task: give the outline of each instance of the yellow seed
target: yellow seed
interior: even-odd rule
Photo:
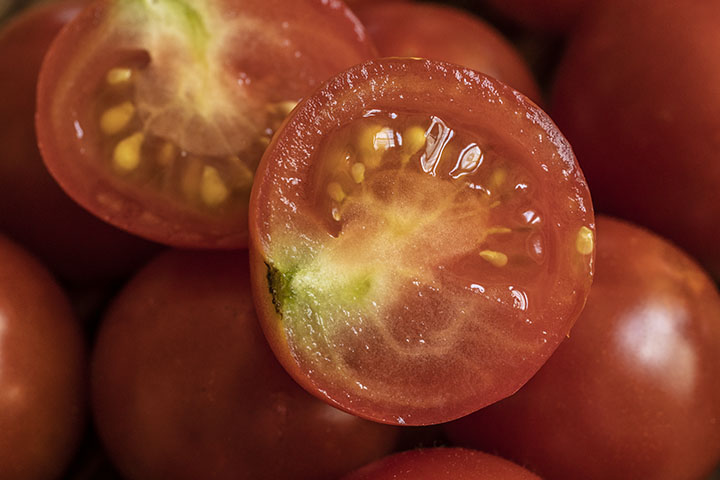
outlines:
[[[101,130],[107,135],[114,135],[119,133],[127,127],[135,114],[135,106],[129,101],[125,102],[107,110],[102,114],[100,121]]]
[[[132,70],[128,68],[112,68],[108,73],[106,77],[107,83],[111,85],[118,85],[126,82],[130,80],[132,76]]]
[[[500,252],[489,250],[484,250],[479,253],[480,256],[491,264],[496,267],[504,267],[508,262],[508,258],[506,254]]]
[[[489,206],[489,208],[493,209],[501,205],[501,202],[499,200],[492,202]]]
[[[507,177],[507,172],[503,169],[497,169],[491,174],[490,183],[491,187],[496,188],[502,185],[505,181]]]
[[[582,226],[579,230],[577,234],[576,241],[576,248],[579,253],[583,255],[587,255],[592,253],[594,248],[594,236],[592,230],[585,226]]]
[[[207,205],[211,207],[215,207],[226,201],[229,195],[229,190],[222,179],[217,169],[214,167],[205,165],[203,168],[202,173],[202,178],[200,188],[200,193],[202,201]]]
[[[341,220],[341,216],[340,212],[337,208],[333,208],[332,211],[332,216],[335,221],[339,221]]]
[[[365,178],[365,165],[359,162],[352,165],[351,170],[351,174],[355,182],[359,184],[363,182]]]
[[[412,155],[421,150],[426,145],[426,134],[424,129],[418,126],[409,127],[404,133],[403,140],[403,147],[407,154]]]
[[[137,168],[140,163],[141,150],[144,139],[144,135],[141,131],[125,138],[116,145],[113,155],[113,165],[119,170],[125,172],[129,172]]]
[[[170,166],[176,155],[177,154],[175,146],[169,142],[165,142],[160,149],[157,160],[160,165],[165,167]]]
[[[511,233],[512,231],[513,230],[507,227],[492,227],[487,230],[487,235],[498,234],[502,234]]]
[[[340,184],[336,182],[331,182],[327,187],[327,192],[331,199],[337,202],[341,202],[345,199],[346,195],[342,188]]]

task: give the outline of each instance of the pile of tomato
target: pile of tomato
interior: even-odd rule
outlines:
[[[204,479],[301,480],[534,480],[711,480],[720,461],[720,206],[720,60],[720,3],[665,0],[501,0],[440,2],[337,0],[49,0],[6,13],[0,28],[0,480],[194,480]]]

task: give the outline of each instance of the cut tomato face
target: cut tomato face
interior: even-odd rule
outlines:
[[[594,221],[588,190],[569,146],[549,118],[523,95],[482,74],[440,62],[396,58],[378,60],[356,66],[330,81],[294,111],[263,157],[253,189],[250,218],[253,289],[259,316],[276,355],[296,380],[317,396],[352,413],[381,422],[414,425],[437,423],[457,418],[510,395],[530,378],[568,333],[585,302],[592,276]]]
[[[256,165],[275,130],[299,99],[331,75],[373,56],[374,51],[358,21],[342,3],[317,0],[207,0],[192,2],[180,0],[104,0],[93,4],[69,25],[54,42],[43,65],[39,82],[37,130],[42,153],[50,172],[71,196],[96,215],[122,228],[151,239],[177,246],[234,248],[247,245],[247,205]]]

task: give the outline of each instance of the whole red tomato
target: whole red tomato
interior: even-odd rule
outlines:
[[[437,423],[460,417],[513,393],[535,373],[569,331],[581,310],[591,283],[594,219],[587,189],[568,144],[549,118],[535,104],[515,90],[483,74],[451,64],[418,59],[392,58],[366,62],[338,75],[297,106],[265,153],[253,187],[250,214],[252,286],[257,310],[265,332],[276,355],[295,379],[316,396],[355,414],[386,423],[414,425]]]
[[[709,277],[684,253],[652,233],[616,220],[599,216],[596,276],[586,307],[569,336],[541,370],[515,395],[448,426],[448,433],[460,444],[494,451],[529,466],[548,480],[574,479],[601,480],[696,480],[705,478],[720,459],[720,295]]]
[[[247,207],[256,165],[275,130],[296,102],[327,78],[376,54],[362,27],[345,4],[337,0],[191,0],[121,1],[101,0],[93,3],[56,37],[43,64],[38,87],[37,128],[41,150],[48,169],[72,198],[99,217],[141,236],[175,246],[214,248],[237,248],[247,246]]]
[[[73,315],[67,298],[44,267],[22,248],[0,235],[0,477],[4,480],[48,480],[58,478],[67,466],[78,444],[84,426],[86,413],[86,380],[84,339],[78,321]]]
[[[343,478],[343,480],[541,480],[536,475],[521,467],[501,458],[477,451],[458,448],[434,448],[430,449],[408,451],[390,456],[362,468]]]
[[[487,74],[519,90],[536,102],[540,100],[539,89],[529,69],[520,55],[510,43],[488,23],[466,11],[438,3],[422,3],[399,1],[359,4],[354,10],[364,25],[369,35],[376,45],[381,56],[419,57],[455,63]]]
[[[34,122],[36,85],[41,62],[52,40],[64,25],[89,2],[85,0],[61,0],[30,8],[5,25],[0,32],[0,153],[0,230],[33,251],[58,275],[74,282],[89,283],[126,275],[149,258],[158,247],[102,222],[81,208],[64,193],[48,173],[38,151]]]
[[[171,251],[157,258],[137,275],[113,302],[101,327],[93,359],[93,407],[99,433],[115,464],[129,480],[187,479],[270,480],[330,480],[392,451],[399,430],[353,417],[313,398],[294,383],[277,363],[263,337],[252,306],[246,252],[216,253]]]
[[[571,39],[554,84],[552,108],[553,116],[571,142],[590,185],[597,210],[634,221],[672,240],[697,258],[716,278],[720,279],[720,250],[717,245],[720,234],[720,161],[717,154],[720,149],[720,82],[720,61],[717,54],[720,49],[720,2],[713,1],[637,0],[603,0]]]

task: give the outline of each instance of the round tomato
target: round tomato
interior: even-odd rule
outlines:
[[[514,87],[537,102],[540,98],[539,88],[521,56],[507,40],[489,24],[465,11],[441,4],[396,1],[387,3],[372,3],[358,6],[354,9],[382,56],[419,57],[450,62],[480,71]]]
[[[491,450],[530,466],[546,479],[594,479],[693,480],[705,478],[720,459],[720,383],[720,295],[709,277],[687,255],[657,236],[629,224],[603,217],[599,218],[596,276],[586,307],[571,334],[534,378],[515,395],[448,426],[451,438],[464,445]]]
[[[713,80],[720,77],[720,3],[715,1],[630,0],[601,2],[570,42],[553,88],[553,116],[571,141],[589,181],[598,210],[637,222],[670,239],[699,259],[716,279],[720,279],[720,250],[717,245],[720,234],[720,200],[720,162],[716,154],[720,149],[720,83]]]
[[[149,258],[158,247],[102,222],[81,208],[62,191],[46,170],[38,150],[34,122],[36,85],[41,62],[52,40],[63,26],[80,11],[88,0],[62,0],[31,8],[12,20],[0,33],[0,108],[0,144],[2,151],[0,158],[0,230],[37,254],[55,274],[75,283],[90,283],[126,275]]]
[[[68,300],[46,269],[25,251],[5,237],[0,235],[0,358],[0,474],[3,480],[45,480],[59,477],[68,464],[78,444],[84,426],[86,382],[84,339],[79,324],[73,315]]]
[[[257,310],[266,334],[278,358],[295,379],[315,395],[354,414],[386,423],[415,425],[437,423],[462,416],[513,393],[535,373],[569,331],[584,304],[591,281],[594,219],[588,191],[570,148],[549,117],[519,92],[477,72],[441,62],[395,58],[366,62],[334,78],[296,108],[263,156],[252,192],[250,219],[252,283]]]
[[[278,365],[264,338],[253,309],[246,253],[171,251],[159,257],[140,272],[116,298],[102,324],[93,359],[93,407],[99,433],[116,465],[129,480],[185,479],[332,480],[393,450],[399,429],[369,422],[335,409],[307,394]]]
[[[344,480],[541,480],[536,475],[527,470],[504,459],[477,451],[455,448],[435,448],[431,449],[409,451],[393,455],[362,468],[342,479]]]
[[[359,22],[342,2],[322,0],[185,0],[131,1],[99,0],[74,19],[53,43],[43,65],[38,88],[37,127],[41,151],[49,170],[70,196],[99,217],[139,235],[171,245],[199,247],[235,248],[247,245],[247,203],[256,165],[275,129],[295,103],[327,77],[375,54]]]

